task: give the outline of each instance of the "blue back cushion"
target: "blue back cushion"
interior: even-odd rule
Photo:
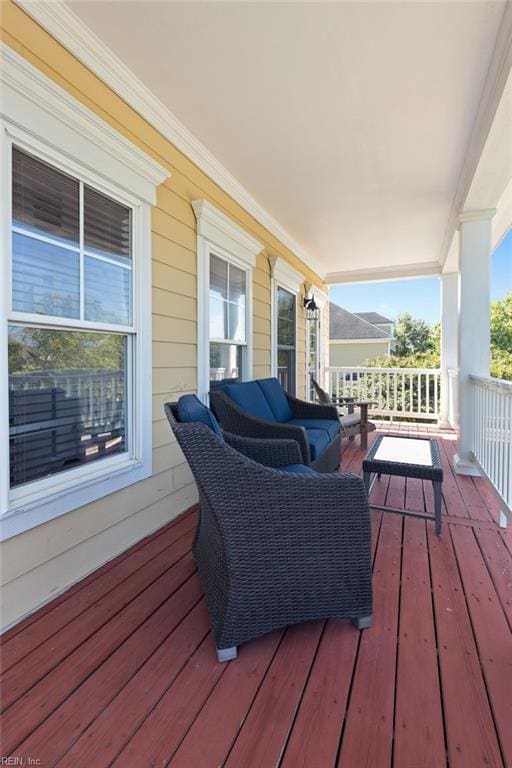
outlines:
[[[223,440],[222,431],[216,418],[210,409],[203,404],[195,395],[184,395],[178,400],[177,413],[178,419],[181,423],[200,422],[207,426]]]
[[[226,385],[223,389],[230,398],[243,410],[247,413],[260,419],[272,421],[277,421],[257,381],[246,382]]]
[[[286,422],[293,417],[293,414],[287,396],[277,378],[262,379],[257,382],[263,393],[275,417],[278,422]]]

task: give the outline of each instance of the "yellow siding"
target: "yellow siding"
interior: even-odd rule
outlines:
[[[365,361],[377,357],[384,357],[389,355],[389,342],[361,343],[354,342],[340,344],[330,343],[330,365],[334,367],[339,366],[359,366],[363,365]]]
[[[265,245],[253,273],[253,376],[270,376],[271,304],[269,254],[280,255],[303,274],[305,280],[321,285],[318,277],[140,116],[12,2],[1,2],[1,38],[59,85],[169,170],[170,176],[157,190],[157,204],[152,213],[153,383],[153,477],[8,540],[1,544],[2,626],[9,625],[141,538],[159,527],[195,502],[197,497],[191,474],[164,418],[163,404],[197,388],[197,329],[196,224],[190,201],[202,198],[209,200]],[[305,324],[302,318],[298,323],[298,395],[304,396]]]

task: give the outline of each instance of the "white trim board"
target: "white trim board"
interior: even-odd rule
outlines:
[[[329,285],[339,285],[347,283],[356,283],[375,282],[391,280],[413,279],[425,277],[439,276],[441,273],[441,266],[438,261],[415,264],[377,267],[351,271],[343,271],[327,273],[324,279],[325,283]]]
[[[71,53],[85,65],[210,178],[226,193],[319,276],[323,277],[324,269],[306,250],[242,185],[213,155],[137,77],[78,17],[63,0],[53,0],[49,2],[39,2],[35,0],[15,0],[16,4],[20,7],[45,29]]]
[[[271,276],[280,286],[295,294],[299,294],[301,288],[304,283],[304,276],[297,270],[292,267],[283,259],[277,256],[270,256],[269,261],[271,269]]]
[[[11,228],[10,173],[12,143],[132,208],[134,258],[133,297],[134,327],[120,327],[116,329],[129,334],[136,330],[135,340],[128,345],[128,356],[134,356],[130,365],[131,385],[128,389],[128,448],[126,452],[77,469],[72,469],[9,491],[8,465],[6,460],[0,464],[0,514],[0,539],[8,538],[150,476],[152,465],[151,398],[151,206],[156,200],[156,186],[169,176],[169,172],[128,141],[9,47],[0,44],[1,63],[0,78],[2,89],[0,132],[2,201],[2,266],[8,279],[0,281],[0,392],[1,455],[8,457],[8,396],[7,321],[35,323],[44,327],[55,327],[56,318],[39,315],[34,319],[27,313],[12,313],[10,298],[10,234]],[[70,322],[59,318],[58,327],[70,327]],[[109,330],[105,323],[97,330]]]
[[[211,243],[225,249],[251,267],[256,267],[256,257],[265,247],[220,210],[206,200],[196,200],[191,203],[197,220],[197,235],[203,237]]]
[[[512,2],[506,2],[488,72],[467,146],[462,167],[460,172],[447,223],[440,255],[440,261],[443,267],[450,252],[454,235],[458,227],[460,214],[463,210],[474,178],[506,84],[512,65]]]
[[[156,187],[171,175],[169,171],[125,138],[7,45],[0,41],[0,81],[2,85],[2,98],[0,106],[0,115],[14,127],[21,126],[37,139],[41,137],[61,154],[81,158],[81,164],[91,168],[96,175],[99,169],[105,168],[104,176],[108,180],[115,179],[117,185],[153,206],[156,202]],[[72,155],[68,149],[68,140],[74,144]],[[57,119],[60,126],[57,132],[52,130]],[[38,119],[34,121],[35,110]]]

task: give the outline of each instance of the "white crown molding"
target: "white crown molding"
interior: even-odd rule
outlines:
[[[18,5],[135,110],[245,210],[320,277],[323,276],[324,269],[238,181],[186,127],[149,90],[105,45],[62,0],[43,2],[39,0],[14,0]]]
[[[441,266],[438,261],[415,264],[378,267],[359,270],[334,272],[328,273],[324,279],[326,284],[331,285],[335,285],[349,283],[359,283],[422,278],[423,277],[439,276],[441,272]]]
[[[497,211],[496,207],[491,209],[471,210],[463,211],[459,217],[459,222],[460,224],[468,222],[481,221],[487,221],[492,220]]]
[[[8,126],[20,128],[58,150],[64,155],[69,154],[66,142],[67,137],[73,135],[78,154],[83,164],[96,170],[115,164],[119,176],[115,178],[129,192],[152,204],[156,202],[155,187],[170,176],[170,172],[130,142],[7,45],[0,41],[0,82],[2,86],[2,99],[0,105],[0,115]],[[55,128],[57,120],[60,127]]]
[[[512,2],[508,1],[505,5],[502,18],[498,32],[495,47],[473,125],[451,207],[440,254],[440,261],[443,266],[449,253],[454,235],[458,227],[460,214],[463,209],[497,110],[512,67]]]
[[[256,256],[263,250],[264,246],[217,208],[206,200],[196,200],[191,203],[197,220],[197,235],[226,250],[237,257],[253,268],[256,263]]]
[[[298,294],[304,282],[304,276],[298,271],[289,265],[285,260],[277,256],[273,255],[268,257],[271,269],[271,275],[278,284],[296,294]]]

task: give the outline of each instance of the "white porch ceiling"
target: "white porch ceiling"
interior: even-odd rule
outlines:
[[[446,249],[446,235],[477,112],[491,63],[505,6],[504,2],[374,3],[241,3],[145,2],[69,2],[69,6],[98,37],[199,140],[304,249],[331,282],[367,270],[398,272],[408,264],[413,272],[435,273]]]

